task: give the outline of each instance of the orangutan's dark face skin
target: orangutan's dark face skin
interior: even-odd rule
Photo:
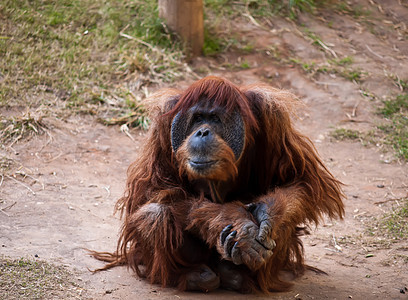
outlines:
[[[224,109],[220,107],[214,108],[208,107],[208,101],[202,99],[199,104],[191,108],[184,113],[177,114],[172,123],[172,143],[173,149],[177,154],[182,165],[181,167],[185,169],[190,178],[223,181],[236,174],[235,162],[239,159],[244,149],[245,133],[243,122],[241,116],[237,113],[228,114]],[[229,174],[224,172],[229,169]],[[220,173],[224,175],[219,177]]]

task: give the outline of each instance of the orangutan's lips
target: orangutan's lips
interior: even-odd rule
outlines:
[[[198,170],[203,170],[207,168],[208,168],[213,165],[216,161],[209,161],[193,160],[195,161],[191,160],[190,159],[189,163],[192,168]]]

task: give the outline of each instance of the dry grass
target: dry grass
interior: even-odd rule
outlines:
[[[32,134],[38,134],[44,131],[45,127],[42,121],[42,117],[36,117],[32,116],[28,113],[20,116],[14,116],[9,119],[2,120],[0,124],[0,141],[3,141],[3,143],[7,144],[7,147],[12,147],[16,142],[25,137]]]
[[[0,295],[2,299],[69,299],[80,298],[83,289],[76,283],[72,274],[63,267],[59,266],[55,266],[42,261],[23,259],[11,259],[2,257],[0,260]]]
[[[394,99],[384,101],[383,106],[380,110],[380,114],[383,115],[387,122],[380,125],[377,127],[384,133],[385,137],[385,142],[393,147],[399,157],[408,160],[408,94],[407,93],[396,96]]]
[[[342,128],[338,128],[331,132],[330,135],[337,140],[358,140],[366,145],[370,144],[379,147],[385,146],[385,149],[393,148],[397,157],[403,160],[408,160],[408,94],[401,94],[389,100],[383,101],[383,105],[378,111],[379,115],[383,116],[384,120],[379,123],[376,127],[376,129],[369,132],[363,133],[356,130]]]
[[[400,252],[399,250],[404,250],[408,246],[407,242],[408,238],[408,198],[403,198],[401,199],[390,199],[388,202],[392,201],[394,204],[387,212],[380,216],[373,216],[362,214],[354,216],[355,218],[364,224],[364,231],[361,233],[356,235],[340,237],[339,241],[342,245],[353,244],[364,249],[368,248],[377,249],[388,249],[393,248],[398,256],[398,254],[404,255],[404,251]]]
[[[408,198],[397,201],[397,205],[394,206],[391,211],[380,218],[376,219],[369,227],[367,231],[370,236],[381,236],[385,237],[390,240],[404,240],[408,239]]]
[[[27,1],[21,0],[5,0],[0,3],[0,57],[0,114],[2,118],[0,128],[3,132],[1,141],[20,135],[19,128],[29,129],[31,123],[33,131],[40,129],[29,116],[35,114],[40,119],[46,116],[66,117],[73,113],[95,114],[104,119],[130,114],[135,106],[139,106],[146,90],[162,83],[180,79],[195,75],[185,62],[181,46],[159,18],[156,1],[82,0],[64,0],[60,1],[42,0]]]

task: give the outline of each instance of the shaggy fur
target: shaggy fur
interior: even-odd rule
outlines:
[[[146,278],[152,283],[158,283],[164,286],[177,286],[181,289],[186,289],[186,273],[204,262],[217,273],[217,265],[226,256],[220,242],[220,233],[229,223],[238,232],[237,236],[246,236],[248,229],[243,228],[249,221],[256,222],[246,206],[251,203],[263,203],[267,205],[272,226],[271,235],[276,244],[271,257],[260,257],[236,268],[241,273],[246,283],[241,292],[260,291],[265,292],[286,290],[291,285],[280,277],[281,271],[288,270],[300,276],[305,269],[302,241],[298,237],[305,232],[304,226],[318,225],[324,213],[332,218],[343,217],[344,212],[340,182],[335,179],[323,164],[310,140],[294,129],[291,122],[291,111],[295,102],[293,94],[263,85],[238,87],[226,80],[216,77],[208,77],[196,82],[184,91],[170,90],[161,94],[162,103],[153,110],[154,119],[145,146],[138,159],[129,167],[126,193],[117,203],[116,208],[122,212],[123,223],[116,253],[92,253],[96,258],[109,262],[103,269],[119,265],[128,265],[140,276]],[[210,100],[209,106],[224,109],[226,113],[238,110],[245,124],[245,141],[244,152],[236,162],[232,152],[225,143],[214,155],[225,158],[224,164],[214,175],[210,196],[193,187],[194,173],[190,172],[183,162],[188,154],[181,146],[176,156],[172,150],[170,138],[170,130],[173,119],[179,111],[184,112],[198,103],[203,96]]]

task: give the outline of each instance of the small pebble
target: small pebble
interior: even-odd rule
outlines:
[[[377,185],[378,188],[382,188],[386,187],[382,184]]]

